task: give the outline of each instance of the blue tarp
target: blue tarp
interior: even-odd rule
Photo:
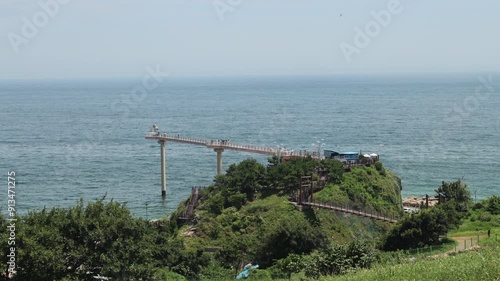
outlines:
[[[251,266],[248,265],[244,267],[244,271],[243,271],[235,278],[238,279],[247,278],[249,275],[251,270],[256,269],[260,266],[259,265]]]

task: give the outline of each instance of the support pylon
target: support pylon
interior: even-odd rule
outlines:
[[[166,141],[162,140],[159,140],[158,142],[161,146],[161,175],[162,193],[162,197],[165,198],[166,196],[166,166],[165,147]]]
[[[217,152],[217,175],[222,175],[222,153],[224,150],[224,148],[215,148],[214,151]]]

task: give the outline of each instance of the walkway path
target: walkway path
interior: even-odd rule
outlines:
[[[472,247],[478,245],[478,236],[476,235],[474,236],[452,237],[449,237],[454,240],[458,243],[456,247],[447,253],[458,251],[463,251]],[[479,236],[479,239],[487,237],[485,236],[487,235],[483,235]]]
[[[327,209],[342,212],[370,218],[378,220],[380,220],[392,223],[397,223],[397,220],[393,217],[389,217],[383,216],[379,214],[371,212],[360,211],[352,209],[342,206],[338,206],[331,204],[318,203],[308,202],[302,202],[298,204],[324,209]]]

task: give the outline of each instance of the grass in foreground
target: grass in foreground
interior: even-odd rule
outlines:
[[[436,259],[426,259],[414,263],[410,262],[391,266],[379,266],[369,270],[365,270],[337,277],[333,277],[320,279],[326,281],[335,281],[368,280],[372,281],[381,280],[385,281],[416,280],[424,280],[428,281],[439,280],[465,280],[469,281],[480,280],[500,280],[500,247],[497,242],[496,245],[483,248],[478,250]]]

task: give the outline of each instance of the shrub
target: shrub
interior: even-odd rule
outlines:
[[[412,214],[411,216],[405,216],[389,234],[386,238],[383,247],[384,250],[392,250],[418,248],[427,245],[438,244],[440,236],[446,234],[450,226],[450,220],[447,213],[442,208],[434,207],[429,209],[425,209],[416,214]]]
[[[237,193],[230,196],[229,197],[227,201],[228,201],[228,203],[227,207],[234,207],[238,210],[246,203],[247,195],[242,193]]]
[[[472,208],[474,210],[479,210],[484,208],[484,204],[483,206],[482,202],[477,202],[479,203],[475,203]]]
[[[276,263],[276,267],[287,275],[288,279],[291,280],[291,277],[293,273],[297,273],[301,271],[302,271],[303,267],[304,267],[303,258],[302,256],[295,254],[290,254],[285,258],[280,260]]]
[[[470,218],[471,223],[472,222],[475,222],[478,218],[479,217],[475,214],[472,214]]]
[[[200,280],[224,280],[230,277],[234,277],[235,271],[227,268],[225,268],[218,264],[214,262],[203,268],[200,274]]]
[[[372,246],[364,242],[355,241],[345,245],[337,245],[328,247],[320,251],[317,251],[308,256],[303,265],[307,277],[317,279],[322,275],[337,275],[344,274],[358,268],[370,268],[374,263],[376,259],[376,255]]]
[[[493,195],[493,196],[487,199],[485,203],[487,211],[494,215],[496,215],[500,214],[500,196]]]
[[[482,212],[481,214],[480,212],[478,219],[481,221],[486,222],[490,222],[492,220],[492,216],[491,214],[486,212]]]
[[[222,213],[222,211],[224,208],[224,199],[222,195],[220,194],[216,194],[218,195],[213,196],[208,203],[208,204],[207,208],[210,213],[218,215]]]
[[[376,170],[378,171],[380,175],[385,176],[386,176],[386,172],[384,167],[383,166],[382,162],[376,162],[375,165]]]
[[[153,280],[158,281],[187,281],[187,279],[183,276],[177,273],[169,271],[170,270],[165,269],[161,269],[157,271],[156,272]]]

